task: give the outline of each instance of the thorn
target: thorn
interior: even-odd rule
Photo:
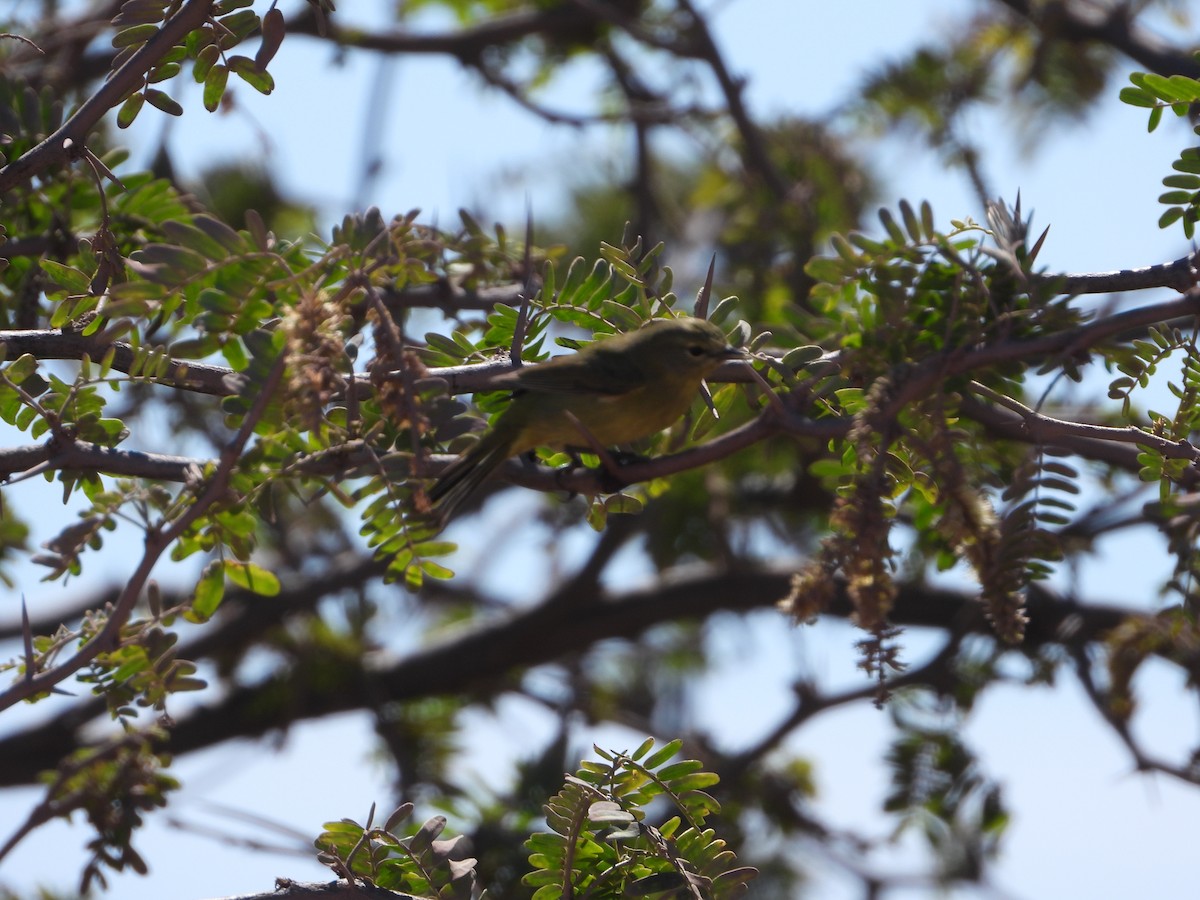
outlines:
[[[706,381],[702,381],[700,387],[700,392],[706,406],[716,420],[720,420],[720,415],[713,401],[711,391],[708,386]]]
[[[25,596],[22,592],[21,601],[22,632],[24,651],[26,661],[25,676],[26,681],[32,681],[35,674],[36,661],[34,655],[33,638]]]
[[[706,319],[708,314],[715,268],[716,253],[714,252],[710,260],[704,284],[698,293],[695,308],[695,313],[696,317]]]
[[[747,363],[747,367],[755,380],[764,392],[769,404],[775,412],[781,415],[786,415],[787,410],[782,400],[779,396],[771,387],[765,378],[754,366]]]
[[[590,449],[597,455],[606,471],[615,478],[619,478],[620,466],[608,451],[579,419],[576,415],[569,410],[563,410],[568,419],[582,435]]]
[[[102,175],[113,182],[124,191],[129,190],[118,176],[101,161],[99,157],[84,145],[82,152],[91,165],[95,167]]]
[[[532,268],[533,218],[530,197],[526,195],[527,215],[523,266],[525,278],[521,296],[521,303],[510,349],[510,359],[514,365],[519,365],[526,335],[531,297],[534,287],[534,276]]]
[[[1029,263],[1031,264],[1035,261],[1037,256],[1041,249],[1051,227],[1048,226],[1041,234],[1028,254]]]

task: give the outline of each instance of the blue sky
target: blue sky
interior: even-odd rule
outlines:
[[[1000,687],[989,692],[964,732],[1018,814],[997,872],[1000,897],[1190,897],[1195,822],[1200,818],[1200,795],[1165,780],[1132,775],[1129,757],[1076,689],[1066,683],[1057,688]],[[444,60],[397,62],[387,115],[378,116],[389,155],[371,203],[390,215],[416,207],[449,222],[458,207],[481,204],[519,228],[528,195],[535,213],[556,209],[572,161],[623,149],[616,138],[543,125]],[[1171,123],[1149,136],[1142,113],[1116,101],[1117,83],[1090,118],[1027,155],[1002,115],[979,115],[972,136],[988,146],[987,171],[997,190],[1010,200],[1019,188],[1039,227],[1052,226],[1041,260],[1055,270],[1100,271],[1168,261],[1187,251],[1181,237],[1157,229],[1159,181],[1191,135]],[[238,88],[235,113],[208,117],[196,91],[181,96],[187,115],[172,123],[146,109],[128,136],[137,160],[148,160],[164,127],[185,176],[216,159],[255,156],[328,216],[340,216],[353,202],[374,60],[356,54],[337,67],[329,50],[305,38],[288,38],[273,69],[278,88],[270,98]],[[732,69],[749,78],[748,99],[756,112],[821,115],[848,99],[864,71],[941,32],[973,5],[875,0],[846,4],[767,0],[730,0],[717,4],[716,33]],[[345,716],[293,728],[278,756],[251,742],[186,757],[177,766],[187,790],[166,816],[261,838],[257,828],[232,824],[209,804],[219,803],[258,813],[312,836],[327,819],[364,816],[371,802],[388,803],[387,773],[371,761],[373,738],[365,716]],[[771,726],[787,701],[786,681],[802,670],[833,686],[856,684],[853,629],[839,623],[784,630],[770,613],[744,624],[728,618],[712,639],[722,661],[694,711],[701,722],[720,722],[733,740],[747,740]],[[884,837],[892,824],[877,813],[887,782],[881,758],[889,734],[886,715],[866,706],[826,715],[798,734],[788,748],[813,759],[819,788],[818,811],[838,825]],[[117,877],[112,895],[128,899],[211,897],[269,889],[276,875],[318,880],[328,871],[314,864],[216,845],[209,839],[155,826],[138,843],[152,866],[150,878]],[[930,199],[940,220],[982,215],[964,181],[912,141],[890,140],[868,148],[869,158],[895,193],[884,201]],[[1155,599],[1146,590],[1164,566],[1146,538],[1114,546],[1088,563],[1082,583],[1101,600]],[[29,839],[0,872],[0,882],[22,890],[60,871],[64,890],[78,869],[68,851],[85,840],[85,831],[54,826]],[[1198,723],[1173,700],[1183,689],[1176,675],[1151,666],[1141,683],[1151,705],[1143,727],[1173,748],[1195,739]],[[511,699],[472,724],[477,746],[486,738],[517,758],[548,732],[540,712]],[[461,571],[479,551],[469,537],[519,518],[521,500],[487,509],[484,525],[462,530]],[[553,87],[547,101],[566,107],[586,93],[591,75],[582,67]],[[0,793],[0,821],[13,822],[34,802],[36,791]],[[819,867],[823,897],[856,896],[854,884],[829,866]],[[631,554],[615,578],[633,585],[646,575],[644,563]],[[32,604],[53,602],[62,589],[25,583]],[[913,663],[936,644],[915,632],[908,640]],[[369,17],[380,3],[343,0],[344,13]],[[562,565],[586,551],[585,535],[564,547]],[[606,731],[601,742],[632,746],[639,736]],[[489,769],[483,753],[467,747],[465,768]],[[910,845],[901,844],[889,861],[911,867]],[[535,588],[527,568],[521,588]]]

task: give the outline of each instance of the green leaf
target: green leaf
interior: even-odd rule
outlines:
[[[249,364],[249,359],[241,340],[234,338],[224,342],[221,346],[222,354],[233,370],[237,372],[242,372],[246,370]]]
[[[183,110],[180,104],[164,92],[158,89],[152,88],[148,88],[145,93],[146,100],[152,105],[165,113],[174,116],[182,116]]]
[[[117,48],[129,47],[144,43],[159,32],[157,24],[142,24],[129,27],[118,31],[112,39],[112,47]]]
[[[924,231],[927,236],[932,236],[936,234],[935,220],[931,204],[927,201],[923,201],[921,205],[921,210],[920,212],[922,224]]]
[[[1194,174],[1200,174],[1200,158],[1190,157],[1185,153],[1178,159],[1173,162],[1172,166],[1176,171]]]
[[[232,56],[228,61],[228,67],[248,84],[264,95],[270,95],[274,88],[274,82],[272,77],[266,70],[261,68],[252,60],[246,56]]]
[[[123,129],[129,127],[133,122],[144,105],[145,99],[144,94],[139,91],[132,94],[128,97],[122,105],[118,113],[117,120],[118,127]]]
[[[1158,198],[1159,203],[1172,205],[1192,203],[1193,197],[1193,193],[1188,191],[1178,190],[1164,192]]]
[[[703,768],[703,764],[698,760],[683,760],[667,766],[657,773],[659,778],[665,781],[669,781],[698,771]]]
[[[238,253],[245,252],[250,249],[240,234],[224,222],[208,214],[200,214],[192,218],[192,225],[203,232],[216,241],[229,253]]]
[[[275,596],[280,592],[281,585],[277,577],[269,571],[253,563],[237,561],[225,561],[224,566],[225,576],[234,584],[261,596]]]
[[[1141,88],[1137,87],[1125,87],[1119,93],[1119,99],[1126,104],[1137,107],[1146,108],[1154,108],[1159,105],[1159,101],[1153,95]]]
[[[1191,190],[1200,190],[1200,175],[1190,174],[1179,174],[1175,175],[1169,175],[1163,178],[1162,182],[1165,187],[1177,188]]]
[[[204,83],[209,73],[220,57],[220,48],[215,44],[208,44],[198,52],[193,67],[193,77],[197,83]]]
[[[219,105],[226,89],[229,70],[225,65],[213,65],[204,79],[203,103],[207,111],[215,112]]]
[[[631,758],[635,761],[639,760],[655,745],[655,738],[649,737],[631,754]]]
[[[848,262],[844,255],[840,253],[838,257],[814,257],[805,264],[804,269],[805,273],[815,280],[831,284],[838,284],[855,272],[856,263]],[[849,247],[848,243],[842,240],[840,246]]]
[[[676,739],[671,741],[663,746],[644,761],[643,765],[647,769],[653,770],[676,754],[682,746],[682,739]]]
[[[852,232],[845,237],[852,245],[868,253],[877,255],[889,253],[889,249],[887,245],[872,239],[861,233],[857,232]]]
[[[228,256],[228,251],[221,243],[205,231],[190,224],[174,220],[168,220],[161,225],[164,234],[174,242],[179,245],[194,251],[211,260],[218,261],[225,261]]]
[[[85,273],[71,266],[49,259],[40,259],[39,264],[42,270],[46,272],[57,283],[72,293],[86,293],[90,290],[91,278]]]
[[[120,13],[113,19],[112,24],[117,27],[136,24],[153,23],[158,23],[162,21],[165,9],[165,3],[161,0],[126,0],[121,5]]]
[[[1138,73],[1140,83],[1146,90],[1163,99],[1168,101],[1180,99],[1176,93],[1176,89],[1168,78],[1154,73]]]
[[[1158,222],[1159,228],[1165,228],[1182,218],[1184,212],[1182,208],[1174,207],[1164,212],[1159,218]]]
[[[230,33],[223,35],[220,39],[221,46],[227,49],[235,45],[245,38],[259,27],[259,17],[253,9],[243,9],[220,18],[219,23]]]
[[[4,373],[8,380],[15,384],[20,385],[36,372],[38,365],[38,360],[33,354],[25,353],[7,367]]]
[[[191,611],[198,621],[206,621],[215,613],[223,598],[225,590],[225,574],[223,564],[217,562],[207,565],[197,584],[192,598]]]
[[[894,243],[902,246],[907,243],[906,236],[902,229],[891,212],[885,208],[881,208],[878,212],[878,216],[885,229]]]
[[[642,502],[636,497],[621,493],[617,493],[604,499],[605,510],[609,514],[620,514],[635,515],[640,513],[643,508]]]
[[[442,580],[449,580],[454,578],[455,573],[450,569],[436,562],[429,560],[422,560],[419,565],[422,572],[430,577]]]
[[[156,66],[148,73],[147,80],[151,83],[160,83],[175,77],[181,70],[181,65],[177,62],[164,62]]]
[[[818,360],[824,356],[824,349],[818,345],[802,345],[791,349],[782,356],[781,362],[785,367],[793,371]]]
[[[1187,76],[1179,74],[1172,74],[1168,79],[1174,93],[1175,98],[1189,103],[1200,100],[1200,82]]]
[[[671,787],[678,794],[693,791],[698,791],[719,783],[719,777],[716,773],[708,772],[697,772],[672,781]]]
[[[625,896],[636,897],[642,897],[669,892],[674,896],[682,895],[687,882],[683,874],[677,871],[655,873],[636,879],[627,885],[624,892]]]
[[[919,242],[923,239],[921,224],[914,210],[907,200],[900,200],[899,207],[904,224],[907,232],[912,241]]]

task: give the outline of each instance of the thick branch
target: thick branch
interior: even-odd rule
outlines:
[[[232,738],[260,736],[300,720],[366,707],[383,695],[391,701],[466,693],[490,696],[508,688],[512,674],[583,651],[604,639],[636,637],[651,627],[670,621],[700,619],[722,610],[746,611],[769,608],[790,589],[791,569],[760,569],[665,579],[653,588],[611,597],[572,580],[570,602],[560,602],[557,592],[538,606],[468,630],[374,671],[361,665],[336,672],[322,665],[320,679],[308,679],[302,664],[263,683],[234,690],[218,703],[195,711],[172,728],[170,750],[177,753],[204,748]],[[1029,598],[1026,650],[1050,643],[1086,644],[1098,640],[1133,613],[1115,606],[1083,605],[1036,590]],[[897,624],[937,628],[958,633],[991,634],[981,609],[969,594],[911,585],[902,587],[892,617]],[[59,759],[79,742],[79,734],[55,728],[39,736],[36,729],[0,740],[0,786],[29,783],[49,759]],[[828,613],[843,619],[852,613],[849,600],[840,595]]]
[[[655,625],[672,621],[702,619],[721,610],[747,611],[772,607],[790,588],[791,570],[765,570],[709,573],[660,582],[655,587],[618,596],[574,596],[571,603],[556,603],[554,596],[533,609],[519,612],[502,621],[483,625],[419,650],[382,671],[346,673],[352,680],[335,684],[307,684],[287,703],[270,706],[264,699],[277,694],[296,675],[235,691],[219,706],[203,710],[179,723],[172,733],[171,750],[183,753],[235,737],[260,736],[300,718],[326,715],[359,707],[365,697],[384,695],[391,701],[468,692],[491,695],[505,688],[512,673],[582,651],[607,638],[633,639]],[[1029,598],[1025,649],[1066,640],[1078,643],[1093,642],[1134,614],[1117,606],[1083,605],[1038,591]],[[901,588],[891,619],[898,624],[982,634],[992,633],[981,608],[970,595],[922,586],[906,586]],[[828,614],[845,619],[853,613],[850,602],[842,592]],[[0,763],[5,760],[4,744],[0,742]]]
[[[8,361],[24,354],[30,354],[40,359],[79,360],[85,355],[97,362],[112,348],[114,352],[111,369],[128,375],[137,361],[135,351],[128,343],[108,339],[103,332],[88,336],[74,330],[46,329],[30,330],[0,330],[0,344]],[[171,360],[160,382],[192,392],[220,396],[229,396],[236,393],[236,385],[227,380],[236,373],[230,368],[183,360]]]
[[[334,17],[327,20],[323,33],[314,14],[309,9],[288,23],[288,33],[324,39],[342,47],[350,47],[392,54],[438,54],[452,56],[467,65],[477,66],[488,49],[513,43],[534,36],[552,36],[558,33],[577,29],[591,18],[584,12],[567,6],[555,5],[545,9],[495,17],[491,20],[450,32],[421,34],[394,30],[388,32],[341,28]]]
[[[267,892],[226,897],[219,900],[422,900],[409,894],[396,892],[367,883],[350,883],[343,879],[331,882],[315,883],[294,882],[289,879],[276,879],[275,889]]]
[[[6,481],[18,475],[36,474],[45,471],[69,470],[88,471],[123,477],[132,477],[171,482],[184,482],[210,461],[179,456],[103,447],[79,439],[62,444],[52,439],[44,444],[0,449],[0,481]]]
[[[1190,51],[1184,52],[1171,47],[1135,25],[1130,19],[1129,3],[1101,4],[1070,2],[1066,0],[1050,3],[1027,0],[999,0],[1005,5],[1050,35],[1076,42],[1094,41],[1111,47],[1123,53],[1150,71],[1166,76],[1177,74],[1200,79],[1200,65]]]
[[[1197,284],[1196,257],[1191,254],[1168,263],[1108,272],[1058,275],[1038,275],[1035,279],[1038,283],[1050,286],[1060,295],[1074,295],[1123,292],[1160,288],[1169,288],[1184,294]]]

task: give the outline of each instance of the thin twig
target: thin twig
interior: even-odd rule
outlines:
[[[529,310],[534,287],[534,280],[532,268],[533,220],[531,205],[527,196],[527,216],[523,262],[524,270],[524,282],[521,294],[517,320],[515,324],[509,355],[510,360],[514,366],[520,366],[529,318]]]
[[[1055,443],[1065,438],[1084,438],[1093,440],[1132,444],[1150,448],[1165,458],[1184,459],[1200,463],[1200,449],[1182,439],[1176,441],[1153,434],[1135,426],[1106,426],[1075,422],[1052,417],[1039,413],[1016,400],[976,381],[971,381],[969,387],[974,391],[1021,416],[1031,439],[1040,444]]]
[[[155,66],[170,49],[182,43],[187,34],[201,25],[209,16],[214,0],[188,0],[178,12],[164,23],[157,33],[139,49],[71,116],[51,135],[10,164],[0,169],[0,196],[21,184],[26,183],[50,167],[61,164],[84,152],[88,136],[106,113],[144,83],[146,73]]]
[[[129,619],[154,566],[170,545],[226,494],[233,470],[257,424],[273,399],[286,368],[286,354],[279,355],[234,438],[222,449],[218,464],[206,487],[169,525],[165,521],[147,532],[144,553],[110,612],[104,626],[68,660],[0,692],[0,711],[54,687],[93,661],[98,655],[114,646],[120,631]]]
[[[709,313],[716,260],[716,253],[711,256],[704,283],[698,292],[694,309],[694,315],[699,318],[707,319]]]

